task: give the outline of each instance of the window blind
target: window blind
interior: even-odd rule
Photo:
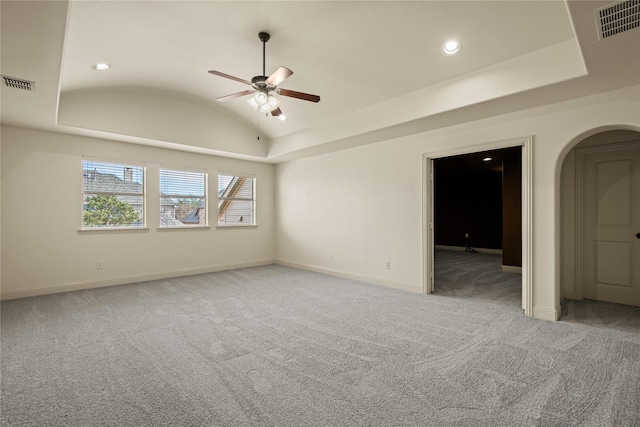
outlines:
[[[255,178],[248,176],[225,174],[218,174],[218,225],[255,225]]]
[[[83,229],[108,228],[140,228],[145,226],[145,208],[144,179],[145,170],[144,166],[83,160],[82,174],[83,184],[82,202],[83,206]]]
[[[171,169],[160,169],[160,227],[207,226],[207,173],[172,169]]]

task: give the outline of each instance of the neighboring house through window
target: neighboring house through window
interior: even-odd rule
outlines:
[[[255,225],[255,177],[251,176],[220,173],[218,176],[218,225]]]
[[[207,173],[201,172],[160,168],[160,227],[207,226],[207,198]]]
[[[83,192],[82,196],[83,204],[83,229],[144,228],[145,224],[144,166],[110,163],[99,161],[83,160]]]

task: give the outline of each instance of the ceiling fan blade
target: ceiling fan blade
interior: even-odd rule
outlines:
[[[316,103],[320,101],[320,96],[290,90],[286,89],[277,89],[277,93],[283,96],[286,96],[304,100],[314,102]]]
[[[218,71],[212,70],[209,71],[209,73],[215,75],[233,80],[249,85],[252,83],[248,81],[240,78],[223,73]]]
[[[286,118],[284,114],[280,108],[279,107],[271,111],[272,116],[280,118],[282,120],[286,120]]]
[[[240,92],[220,97],[216,98],[217,101],[223,102],[243,96],[248,95],[255,92],[255,90],[247,90]]]
[[[267,84],[271,86],[276,86],[293,74],[293,71],[285,67],[281,66],[273,73],[269,77],[266,81]]]

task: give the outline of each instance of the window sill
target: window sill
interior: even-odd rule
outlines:
[[[96,233],[100,234],[113,233],[147,232],[151,229],[147,227],[131,228],[117,227],[101,228],[95,227],[97,228],[92,228],[82,229],[76,230],[80,234],[91,234]]]
[[[259,226],[255,224],[230,224],[228,225],[220,225],[216,226],[216,229],[228,229],[247,228],[256,228]]]
[[[197,230],[204,231],[209,230],[212,228],[209,226],[167,226],[163,227],[158,227],[157,231],[180,231],[193,230]]]

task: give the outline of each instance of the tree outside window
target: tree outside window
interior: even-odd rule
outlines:
[[[82,171],[83,187],[82,201],[83,205],[83,229],[141,228],[145,226],[144,188],[144,166],[130,165],[88,160],[83,160],[83,167]]]

